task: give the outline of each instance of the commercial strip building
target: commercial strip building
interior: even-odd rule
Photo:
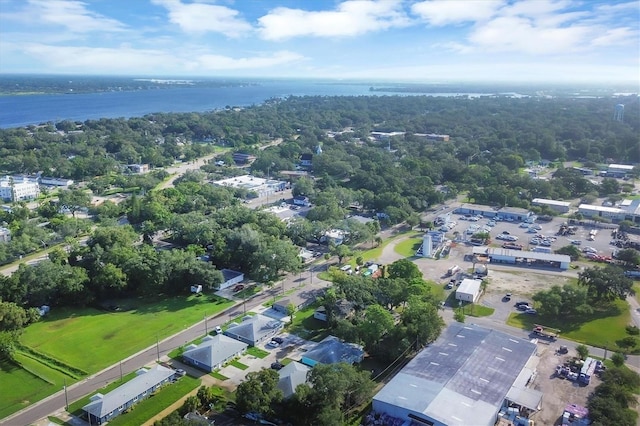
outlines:
[[[264,315],[258,314],[252,316],[245,316],[240,323],[234,323],[223,333],[227,336],[245,343],[251,346],[255,346],[260,342],[269,339],[280,331],[284,325],[281,321],[275,320]]]
[[[138,370],[137,377],[118,387],[105,395],[99,393],[94,395],[90,398],[91,402],[82,408],[89,420],[89,424],[98,425],[113,419],[138,402],[150,396],[154,391],[175,378],[175,370],[158,365],[148,370],[144,369]]]
[[[615,164],[609,164],[606,173],[606,177],[619,178],[623,178],[632,173],[634,167],[633,165]]]
[[[607,219],[615,223],[625,220],[640,224],[640,199],[628,199],[623,201],[616,207],[610,207],[582,204],[578,207],[578,211],[584,218],[602,218]]]
[[[525,222],[533,215],[530,211],[521,208],[509,207],[495,208],[488,206],[473,204],[464,204],[454,210],[454,213],[464,215],[478,215],[489,218],[500,218],[498,219],[518,222]]]
[[[559,201],[555,200],[539,198],[536,198],[532,200],[531,204],[535,206],[546,206],[555,211],[559,213],[567,213],[570,208],[570,202]]]
[[[287,182],[271,179],[260,178],[250,175],[243,175],[220,180],[213,182],[216,185],[234,188],[239,188],[256,193],[258,197],[264,197],[279,192],[284,191],[287,187]]]
[[[500,414],[508,415],[513,412],[508,408],[516,409],[520,424],[527,424],[526,414],[539,409],[542,397],[542,393],[526,387],[535,373],[536,345],[528,340],[514,338],[507,334],[473,325],[455,323],[446,328],[438,339],[419,353],[373,397],[373,411],[391,419],[386,424],[414,424],[438,426],[454,425],[494,426]]]
[[[550,268],[562,270],[568,270],[571,261],[570,256],[566,255],[520,250],[513,250],[501,248],[495,248],[483,246],[473,247],[473,256],[487,257],[491,263],[500,264],[508,264],[518,266],[531,267]]]
[[[199,345],[189,345],[181,356],[184,363],[192,365],[197,368],[210,372],[222,367],[225,363],[244,353],[248,347],[248,344],[226,336],[221,334],[215,335],[207,335]]]

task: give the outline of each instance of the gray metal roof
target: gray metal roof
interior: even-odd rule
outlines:
[[[280,378],[277,386],[283,392],[284,398],[287,398],[294,394],[297,386],[306,382],[308,374],[311,368],[299,362],[293,361],[278,371]]]
[[[101,398],[95,400],[83,407],[83,410],[99,418],[101,418],[145,392],[174,375],[175,371],[157,364],[147,372],[136,377],[108,393]]]
[[[350,364],[361,361],[364,356],[364,351],[362,346],[352,343],[344,342],[334,336],[328,336],[320,342],[311,350],[303,354],[303,359],[305,358],[323,364],[329,364],[341,362],[346,362]]]
[[[474,325],[452,324],[442,334],[439,339],[416,355],[374,398],[374,408],[376,401],[400,407],[434,419],[445,424],[466,426],[476,424],[491,424],[504,399],[529,359],[535,353],[536,345],[524,339],[518,339],[503,333]]]
[[[249,346],[245,343],[223,335],[215,335],[200,344],[195,348],[185,351],[182,356],[196,361],[200,364],[210,367],[213,367],[223,362],[232,356],[244,350]]]
[[[244,339],[251,342],[256,343],[266,336],[274,334],[275,330],[280,329],[283,325],[281,322],[260,314],[245,318],[241,323],[232,326],[227,329],[224,334],[231,337]]]
[[[509,257],[529,259],[567,263],[571,262],[570,256],[566,255],[528,251],[511,250],[507,249],[499,248],[488,248],[487,253],[490,256],[504,256]]]

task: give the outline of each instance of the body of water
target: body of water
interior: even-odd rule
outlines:
[[[248,106],[260,104],[271,98],[280,98],[288,96],[379,96],[390,95],[469,96],[473,97],[490,94],[480,93],[413,93],[371,92],[368,84],[350,84],[299,82],[262,82],[255,85],[224,87],[175,87],[152,90],[101,92],[97,93],[67,94],[17,95],[0,96],[0,128],[10,128],[64,120],[81,121],[104,118],[137,117],[152,113],[189,112],[203,112],[224,108],[228,106]]]

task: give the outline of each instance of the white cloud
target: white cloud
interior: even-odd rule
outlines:
[[[259,18],[260,33],[263,38],[269,40],[281,40],[301,36],[328,37],[343,37],[360,35],[370,32],[385,30],[391,28],[409,26],[411,22],[404,11],[400,2],[389,0],[378,1],[362,0],[349,0],[339,4],[335,10],[323,11],[310,11],[280,7],[272,10],[266,15]]]
[[[273,67],[301,61],[304,57],[293,52],[286,51],[236,58],[227,56],[205,53],[196,56],[186,53],[173,54],[169,51],[153,49],[136,49],[125,43],[116,48],[101,48],[82,46],[56,46],[38,43],[32,43],[19,46],[6,46],[14,50],[18,49],[40,62],[49,70],[72,72],[76,73],[85,72],[93,73],[97,71],[108,73],[152,73],[156,74],[171,73],[179,74],[185,72],[196,74],[208,71],[217,71],[267,69]]]
[[[119,21],[88,10],[85,2],[72,0],[29,0],[23,9],[18,12],[3,14],[3,18],[22,22],[26,24],[49,25],[61,26],[74,33],[103,32],[118,32],[126,30],[127,26]]]
[[[625,27],[617,28],[606,29],[602,34],[591,40],[592,46],[607,46],[625,44],[629,43],[629,42],[638,44],[638,30]]]
[[[159,5],[164,7],[168,10],[170,22],[176,24],[184,31],[188,33],[206,33],[211,32],[223,34],[229,37],[238,37],[243,35],[252,30],[251,25],[239,16],[239,11],[223,6],[200,3],[191,3],[187,4],[183,3],[179,0],[152,0],[153,4]]]
[[[477,0],[467,1],[435,0],[430,0],[413,4],[411,8],[412,12],[431,25],[436,26],[442,26],[452,24],[458,24],[466,22],[473,22],[486,20],[495,15],[496,11],[505,4],[505,0],[491,0],[481,1]]]

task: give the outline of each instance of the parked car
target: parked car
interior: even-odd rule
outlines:
[[[537,311],[534,309],[530,309],[532,308],[528,309],[523,313],[527,314],[532,315],[537,315]]]
[[[284,367],[282,363],[278,362],[273,362],[270,367],[272,369],[277,371],[278,370],[282,369]]]
[[[506,293],[506,294],[503,298],[504,301],[507,302],[505,301],[510,301],[511,299],[512,294],[510,293]]]
[[[176,369],[175,372],[176,376],[181,377],[185,376],[186,375],[186,371],[183,369]]]
[[[223,332],[222,328],[220,326],[216,326],[215,329],[216,334],[222,334]]]
[[[279,344],[282,344],[284,341],[285,340],[281,337],[275,337],[271,340]]]
[[[272,340],[265,346],[268,346],[273,348],[277,348],[281,345],[280,344],[273,340]]]
[[[523,304],[525,305],[516,305],[517,310],[521,311],[525,311],[525,312],[532,308],[527,304]]]
[[[522,301],[520,301],[515,304],[516,307],[524,306],[528,306],[528,302]]]
[[[506,231],[502,231],[502,234],[505,235],[510,235],[510,232]]]
[[[245,286],[242,284],[237,284],[233,289],[234,292],[238,292],[242,290],[244,290]]]

